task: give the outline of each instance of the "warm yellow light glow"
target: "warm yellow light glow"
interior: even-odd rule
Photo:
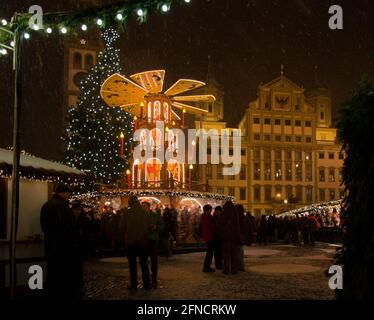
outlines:
[[[169,131],[169,127],[166,127],[165,130],[167,133]]]
[[[186,109],[183,109],[183,113],[186,113],[187,112]]]
[[[192,146],[195,146],[196,144],[195,140],[192,141]]]
[[[288,204],[288,200],[286,198],[284,201],[284,204]]]
[[[276,195],[279,199],[281,196],[281,194],[279,193]]]
[[[175,121],[172,121],[172,125],[174,126],[176,124]]]
[[[124,134],[125,133],[121,132],[120,137],[122,139],[124,139]]]
[[[126,170],[126,174],[129,175],[131,174],[131,172],[128,168],[128,170]]]
[[[138,120],[137,119],[137,116],[134,116],[134,121]]]
[[[144,107],[144,103],[142,101],[140,105],[142,107]]]
[[[189,167],[190,170],[193,170],[193,166],[192,163]]]

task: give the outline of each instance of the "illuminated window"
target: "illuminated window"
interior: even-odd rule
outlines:
[[[329,182],[335,182],[335,169],[331,168],[330,170],[329,168]]]
[[[261,178],[261,169],[260,162],[255,162],[254,165],[254,180],[260,180]]]
[[[278,181],[282,180],[282,166],[280,161],[276,161],[275,164],[275,180],[279,180]]]
[[[271,181],[272,176],[271,178],[272,174],[271,167],[271,162],[267,161],[265,163],[265,180],[269,181],[270,179]]]
[[[319,171],[319,181],[321,182],[325,182],[325,170],[324,168],[320,168]]]
[[[169,107],[168,103],[165,102],[164,105],[164,118],[166,122],[169,122]]]
[[[161,103],[158,101],[157,100],[154,104],[154,121],[162,120],[161,119]]]

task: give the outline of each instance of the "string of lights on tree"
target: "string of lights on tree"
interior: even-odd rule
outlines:
[[[100,96],[100,89],[102,84],[107,77],[115,73],[122,73],[119,54],[121,50],[113,48],[113,42],[119,37],[118,32],[111,28],[104,31],[103,36],[106,43],[106,47],[103,51],[99,53],[97,63],[89,72],[86,78],[81,82],[80,93],[76,107],[71,108],[68,113],[68,124],[64,138],[66,145],[65,163],[78,169],[88,171],[96,178],[97,182],[105,184],[110,184],[118,181],[125,170],[129,167],[130,149],[133,132],[133,119],[130,114],[118,107],[114,108],[106,106]],[[119,152],[121,146],[120,136],[123,136],[123,156]]]
[[[31,38],[31,31],[39,31],[44,32],[48,35],[57,32],[61,34],[66,34],[70,32],[77,33],[78,30],[85,32],[94,25],[100,28],[105,29],[112,27],[120,31],[124,29],[127,23],[134,16],[141,23],[145,21],[150,12],[155,12],[166,13],[170,10],[173,3],[183,3],[188,4],[192,0],[132,0],[97,8],[90,8],[74,12],[43,13],[43,31],[38,24],[34,24],[30,29],[29,21],[33,14],[25,13],[19,14],[18,28],[21,30],[23,38],[27,40]],[[0,30],[0,43],[10,47],[14,46],[11,33]],[[0,18],[0,27],[11,32],[15,30],[16,26],[8,19],[4,18]],[[6,55],[8,51],[6,48],[0,48],[0,54]]]

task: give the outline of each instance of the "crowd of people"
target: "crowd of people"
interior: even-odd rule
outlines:
[[[158,288],[158,255],[172,256],[173,246],[192,241],[205,243],[206,251],[202,271],[208,273],[220,270],[225,274],[234,274],[245,269],[243,246],[249,246],[255,243],[262,245],[281,240],[298,245],[314,245],[320,229],[327,226],[338,227],[341,223],[339,215],[334,208],[327,214],[303,214],[276,216],[263,216],[257,219],[241,205],[228,201],[222,206],[213,207],[208,204],[202,207],[185,207],[176,209],[172,206],[154,206],[148,201],[140,202],[136,196],[130,196],[127,203],[117,211],[106,205],[99,215],[97,209],[84,207],[79,201],[69,202],[71,192],[68,186],[62,184],[57,187],[55,194],[41,209],[41,224],[44,235],[46,256],[48,265],[47,282],[49,297],[81,297],[83,282],[83,261],[88,257],[97,255],[100,250],[110,248],[119,252],[123,250],[128,259],[130,274],[130,290],[138,289],[137,257],[141,268],[144,289]],[[212,268],[213,258],[215,268]]]

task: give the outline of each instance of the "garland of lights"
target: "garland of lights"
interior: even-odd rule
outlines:
[[[177,197],[182,197],[197,198],[217,200],[226,201],[233,201],[235,197],[205,192],[192,191],[174,190],[148,190],[144,189],[138,190],[133,190],[129,189],[127,190],[105,191],[98,191],[77,195],[74,198],[82,201],[97,200],[101,197],[113,198],[122,197],[126,197],[134,195],[137,196],[151,196],[158,197],[162,196]]]
[[[112,26],[118,30],[123,30],[129,20],[135,16],[140,23],[145,21],[149,12],[154,11],[164,13],[169,11],[173,2],[185,3],[189,4],[192,0],[131,0],[120,3],[97,8],[90,8],[76,12],[47,13],[43,14],[43,20],[44,30],[47,34],[51,34],[55,30],[64,35],[70,31],[75,33],[79,30],[85,32],[88,30],[90,24],[93,24],[100,28],[105,29]],[[22,33],[25,40],[30,38],[29,28],[30,30],[29,21],[33,14],[27,13],[19,13],[17,25],[4,18],[0,19],[0,44],[12,47],[14,45],[12,37],[12,33],[18,27]],[[1,48],[0,54],[7,55],[7,49]],[[39,26],[36,24],[31,28],[35,31],[39,31]]]
[[[326,208],[327,207],[342,207],[343,201],[344,200],[339,200],[337,201],[323,202],[316,204],[315,204],[301,208],[295,209],[281,214],[284,215],[294,215],[309,212],[313,212],[315,213]]]

